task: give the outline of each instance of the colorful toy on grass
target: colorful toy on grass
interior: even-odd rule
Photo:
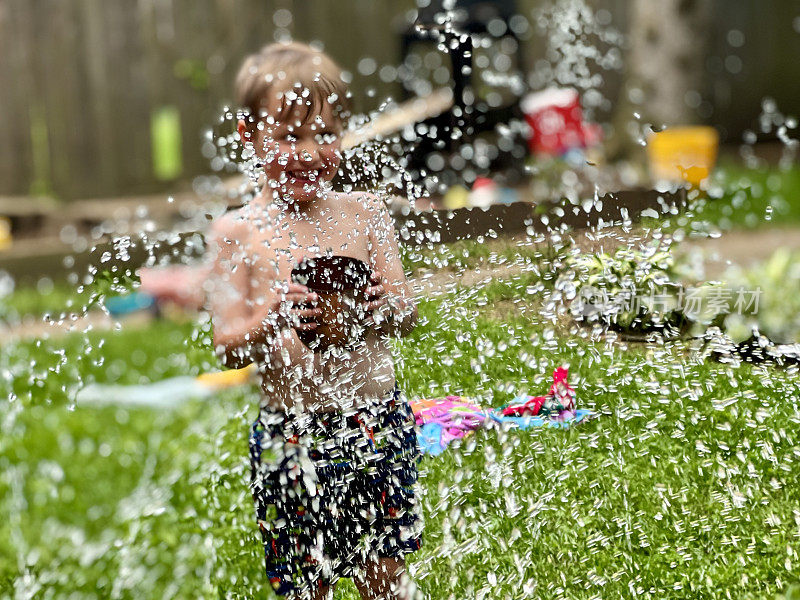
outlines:
[[[174,408],[188,401],[208,398],[220,390],[246,384],[255,381],[256,367],[252,364],[247,367],[203,374],[196,377],[186,376],[173,377],[157,382],[135,385],[91,384],[78,391],[76,398],[77,406],[96,405],[119,405],[131,407],[162,408]]]
[[[429,423],[434,423],[442,426],[442,435],[449,440],[461,438],[465,436],[470,432],[481,427],[483,423],[490,416],[483,408],[471,402],[466,398],[458,396],[448,396],[444,398],[421,400],[411,405],[418,425],[422,426]]]
[[[538,415],[546,399],[544,396],[519,396],[514,399],[510,405],[500,410],[501,414],[505,416],[531,416]]]
[[[258,369],[254,363],[242,368],[201,374],[196,378],[197,382],[213,390],[218,390],[246,384],[254,381]]]
[[[468,207],[469,203],[470,192],[464,187],[459,184],[448,189],[443,198],[443,204],[446,209],[451,210]]]
[[[468,398],[457,396],[448,396],[443,398],[425,399],[412,402],[411,406],[419,429],[418,438],[421,450],[425,453],[435,455],[441,453],[447,445],[454,440],[464,438],[473,431],[483,426],[491,414],[478,405],[471,402]]]
[[[471,192],[459,184],[448,189],[442,200],[444,207],[449,210],[454,210],[462,208],[487,208],[496,204],[510,204],[519,201],[519,195],[516,189],[501,186],[490,177],[477,177],[473,183]]]
[[[576,406],[574,389],[567,383],[568,369],[564,368],[557,368],[553,374],[553,382],[547,396],[521,396],[516,398],[507,406],[500,411],[505,416],[529,416],[544,415],[562,417],[567,413],[574,414]]]
[[[134,292],[126,295],[109,297],[104,300],[104,304],[109,313],[113,317],[121,317],[136,312],[146,310],[156,311],[155,298],[146,293],[138,292]]]
[[[498,202],[499,198],[499,190],[497,185],[492,179],[485,177],[477,177],[474,182],[469,197],[469,203],[471,207],[486,208]]]
[[[162,316],[185,311],[195,311],[201,309],[205,298],[203,284],[209,273],[209,267],[203,263],[198,265],[176,265],[160,268],[140,268],[139,275],[141,283],[137,291],[125,295],[105,298],[104,305],[112,317],[121,317],[147,310],[155,316]]]
[[[464,397],[452,396],[414,401],[411,405],[417,424],[420,428],[418,437],[421,449],[425,454],[438,455],[453,441],[464,438],[477,429],[499,425],[508,425],[522,430],[537,427],[565,427],[594,417],[592,411],[575,408],[575,391],[567,382],[568,368],[557,368],[553,374],[553,382],[547,396],[521,396],[516,398],[507,406],[495,410],[483,408]]]

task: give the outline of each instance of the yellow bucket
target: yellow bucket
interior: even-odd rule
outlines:
[[[716,162],[719,140],[718,132],[712,127],[697,126],[672,128],[651,135],[648,140],[647,150],[651,173],[656,179],[679,182],[684,181],[697,188],[708,177]]]

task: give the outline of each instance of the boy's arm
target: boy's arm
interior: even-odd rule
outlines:
[[[287,305],[304,303],[317,300],[305,287],[294,284],[277,285],[255,300],[251,299],[252,283],[255,267],[245,251],[246,227],[223,220],[213,227],[209,235],[208,245],[212,264],[207,286],[207,304],[212,317],[214,347],[217,355],[224,364],[231,368],[241,368],[255,361],[273,369],[284,369],[305,361],[310,353],[297,336],[293,328],[312,329],[316,324],[297,324],[298,317],[315,316],[315,311],[289,310]]]
[[[417,309],[400,258],[399,246],[393,220],[386,207],[379,198],[369,195],[367,199],[367,205],[370,211],[370,226],[369,231],[370,253],[373,270],[380,274],[386,302],[378,311],[384,317],[378,325],[378,330],[388,335],[399,336],[406,336],[414,329],[417,319]]]
[[[244,238],[247,234],[244,228],[232,222],[230,217],[225,216],[213,224],[208,236],[207,243],[211,266],[206,285],[206,304],[212,319],[214,348],[219,359],[229,368],[242,368],[258,358],[258,348],[266,343],[268,333],[262,325],[263,316],[254,313],[249,299],[250,277],[250,266],[246,261]]]

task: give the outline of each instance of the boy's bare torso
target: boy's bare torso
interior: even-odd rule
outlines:
[[[330,253],[359,259],[373,267],[373,242],[370,235],[373,215],[356,197],[340,194],[330,194],[327,198],[317,200],[298,211],[257,200],[229,216],[246,224],[235,229],[246,232],[246,240],[239,240],[247,257],[250,280],[250,303],[278,283],[290,281],[292,269],[304,258]],[[342,410],[363,404],[364,400],[385,398],[394,388],[395,382],[392,355],[387,339],[370,330],[364,342],[350,351],[336,348],[315,354],[308,349],[301,364],[289,369],[259,368],[265,400],[272,408],[283,409],[293,407],[315,412]]]

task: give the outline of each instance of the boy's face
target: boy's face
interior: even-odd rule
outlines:
[[[309,202],[321,196],[337,173],[341,158],[341,124],[329,103],[325,102],[320,110],[312,108],[306,115],[306,107],[279,110],[282,100],[277,98],[267,110],[267,115],[257,124],[251,124],[249,131],[256,153],[262,159],[268,187],[283,200],[298,202]],[[239,135],[246,134],[241,120],[239,124]],[[277,117],[282,112],[283,118]]]

